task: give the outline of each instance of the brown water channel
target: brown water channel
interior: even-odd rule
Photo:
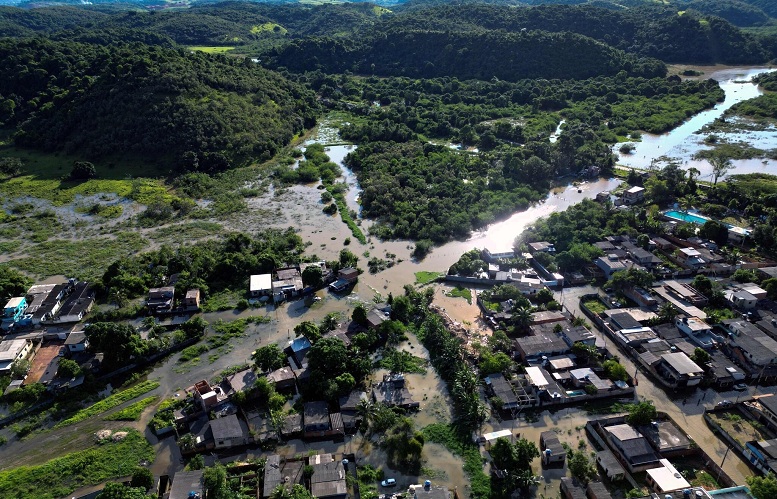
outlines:
[[[695,167],[700,171],[702,180],[712,180],[712,167],[706,160],[695,160],[691,157],[699,151],[711,148],[703,142],[707,134],[696,133],[706,125],[712,122],[735,104],[762,95],[764,91],[752,82],[752,78],[761,73],[773,71],[773,69],[764,67],[749,67],[745,68],[731,67],[712,69],[702,67],[697,69],[708,72],[699,78],[711,78],[717,80],[725,93],[725,100],[710,109],[694,115],[679,126],[664,134],[643,134],[641,140],[633,143],[635,147],[633,154],[619,154],[618,149],[622,144],[616,144],[612,151],[620,156],[619,165],[644,169],[650,168],[652,160],[665,157],[680,161],[685,169]],[[732,142],[745,142],[757,148],[765,150],[777,148],[777,132],[773,126],[765,130],[738,133],[714,132],[722,139]],[[777,173],[777,161],[769,159],[732,160],[733,167],[728,174],[761,173]]]

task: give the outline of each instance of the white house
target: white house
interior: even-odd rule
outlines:
[[[273,292],[272,287],[272,274],[263,274],[259,275],[250,275],[249,294],[252,297],[271,296]]]
[[[16,361],[25,359],[32,349],[32,343],[30,340],[22,339],[14,339],[0,342],[0,373],[3,374],[10,372],[12,364]]]

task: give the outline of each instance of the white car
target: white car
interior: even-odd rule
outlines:
[[[396,485],[396,480],[393,478],[389,478],[387,479],[386,479],[381,482],[381,486],[386,487],[392,487]]]

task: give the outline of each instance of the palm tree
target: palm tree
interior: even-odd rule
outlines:
[[[356,407],[356,410],[360,417],[361,417],[366,428],[369,428],[370,424],[372,421],[377,411],[375,405],[367,399],[363,399],[359,401]]]
[[[522,332],[526,332],[528,329],[531,322],[531,313],[529,308],[522,307],[512,311],[512,319],[513,325],[517,328]]]
[[[690,181],[694,180],[694,178],[699,176],[701,173],[697,168],[693,167],[692,167],[687,170],[688,176]]]

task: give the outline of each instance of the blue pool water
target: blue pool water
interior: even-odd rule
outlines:
[[[705,224],[709,219],[694,214],[677,211],[672,210],[665,212],[665,216],[674,219],[682,221],[696,224],[701,225]]]
[[[586,395],[586,392],[583,390],[572,390],[570,391],[566,391],[566,394],[570,397]]]

